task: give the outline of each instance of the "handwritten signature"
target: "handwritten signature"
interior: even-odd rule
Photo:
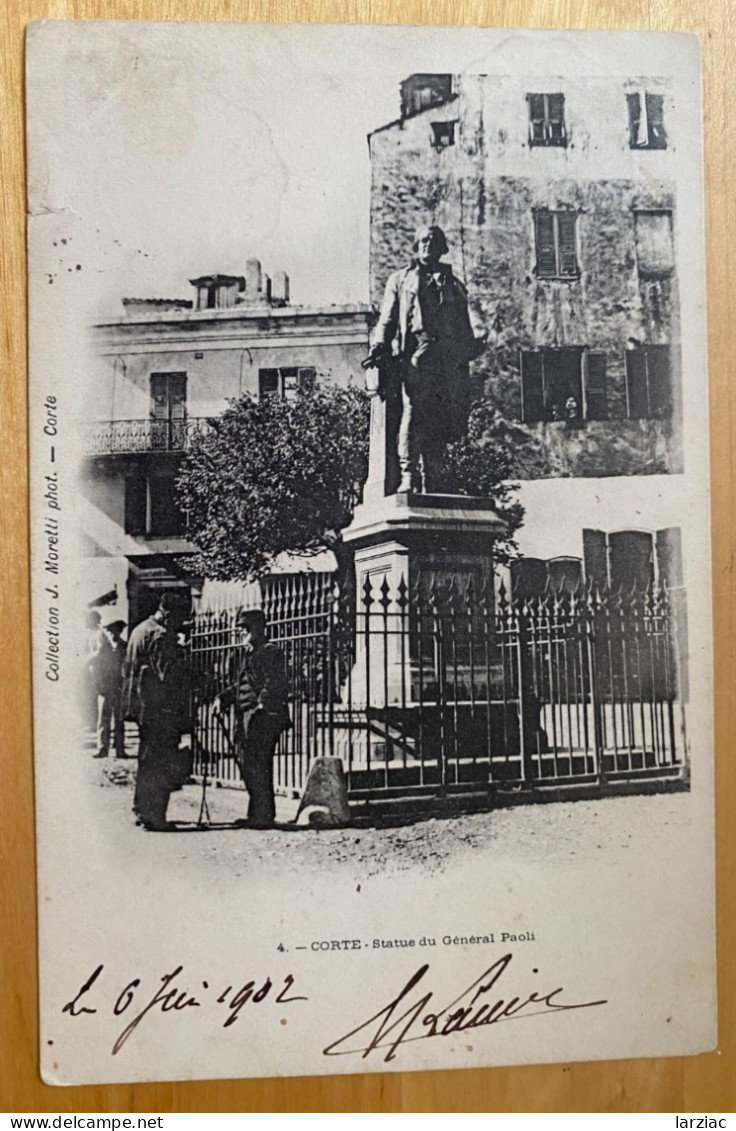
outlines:
[[[184,970],[181,964],[160,979],[161,984],[153,994],[145,994],[141,989],[141,979],[136,977],[121,990],[113,1003],[112,1012],[115,1017],[128,1014],[131,1018],[118,1036],[112,1048],[112,1055],[116,1055],[145,1018],[155,1010],[162,1013],[177,1012],[201,1007],[211,993],[209,983],[203,980],[195,993],[176,984]],[[296,983],[293,974],[287,974],[281,981],[280,989],[268,976],[259,986],[254,979],[247,981],[236,990],[230,985],[215,998],[216,1004],[224,1006],[228,1014],[223,1024],[224,1029],[233,1024],[246,1004],[257,1005],[269,998],[276,1005],[309,1000],[306,996],[290,992]],[[62,1012],[74,1017],[98,1012],[97,1007],[88,1003],[95,999],[87,997],[92,989],[100,990],[98,983],[104,971],[104,964],[100,964],[82,985],[75,995],[63,1007]],[[135,1013],[127,1014],[132,1007]]]
[[[413,994],[424,980],[430,969],[429,964],[422,965],[412,976],[397,996],[372,1016],[326,1047],[322,1053],[327,1056],[351,1055],[360,1054],[363,1060],[377,1050],[385,1050],[384,1062],[392,1061],[401,1045],[413,1041],[448,1036],[504,1021],[605,1005],[606,999],[575,1003],[561,1001],[559,996],[565,992],[563,986],[546,992],[534,991],[506,998],[487,997],[502,979],[514,957],[510,952],[495,962],[447,1005],[434,1011],[427,1009],[435,995],[425,984],[418,990],[419,998]]]

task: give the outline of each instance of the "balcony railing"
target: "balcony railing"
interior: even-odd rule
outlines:
[[[183,420],[167,421],[145,420],[123,420],[90,422],[82,425],[85,454],[89,455],[185,451],[190,445],[192,437],[208,431],[211,418],[199,417],[190,417]]]

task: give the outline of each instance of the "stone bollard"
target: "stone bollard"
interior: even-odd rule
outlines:
[[[309,824],[318,827],[335,827],[349,824],[350,816],[345,778],[341,760],[333,757],[318,757],[311,767],[304,792],[298,808],[295,823]]]

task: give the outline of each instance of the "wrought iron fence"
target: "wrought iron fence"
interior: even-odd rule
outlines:
[[[144,419],[89,422],[83,425],[84,450],[87,455],[120,454],[161,451],[181,451],[187,449],[192,437],[208,430],[211,418],[188,417],[184,419],[160,420]]]
[[[341,757],[351,798],[473,789],[536,787],[681,775],[686,766],[681,661],[671,596],[658,586],[626,592],[580,587],[574,591],[549,589],[539,597],[520,597],[490,582],[480,589],[454,578],[446,584],[426,575],[413,586],[368,580],[361,593],[339,585],[331,574],[272,578],[264,587],[263,604],[271,639],[281,647],[288,673],[292,728],[282,736],[276,759],[275,780],[280,790],[298,795],[316,756]],[[226,684],[236,658],[235,610],[198,616],[192,637],[192,660],[202,691],[197,709],[197,752],[209,755],[210,771],[225,782],[237,782],[233,719],[212,709],[215,694]]]

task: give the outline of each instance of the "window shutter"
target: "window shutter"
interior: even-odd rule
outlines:
[[[668,346],[652,346],[647,348],[649,403],[651,416],[665,418],[671,415],[672,407],[671,374],[670,351]]]
[[[688,673],[688,627],[686,595],[682,587],[684,583],[680,527],[657,530],[655,537],[655,549],[660,583],[664,583],[669,591],[669,597],[672,620],[670,624],[670,640],[675,644],[670,653],[670,673],[669,688],[665,689],[666,693],[680,694],[685,702],[689,696]]]
[[[545,416],[544,407],[543,363],[541,351],[523,351],[521,355],[521,378],[522,420],[526,422],[534,422],[543,420]]]
[[[648,126],[648,134],[647,143],[650,148],[661,149],[666,148],[667,144],[663,118],[663,109],[664,99],[662,95],[646,93],[645,97]]]
[[[606,391],[606,354],[602,352],[587,352],[585,356],[585,385],[584,389],[585,409],[585,418],[591,420],[603,420],[608,419],[608,413]]]
[[[547,140],[553,144],[564,144],[565,138],[564,115],[564,96],[560,93],[556,93],[547,95],[548,114],[547,127]]]
[[[528,98],[530,121],[530,142],[533,144],[543,144],[545,140],[545,117],[544,96],[540,94],[528,94]]]
[[[146,530],[147,496],[147,478],[140,473],[126,477],[125,482],[124,513],[124,519],[125,533],[133,535],[145,534]]]
[[[168,374],[155,373],[151,375],[150,381],[151,391],[151,417],[153,420],[160,421],[166,420],[168,415]]]
[[[170,420],[184,420],[186,415],[187,377],[186,373],[175,373],[169,375],[169,394]]]
[[[657,530],[655,538],[655,548],[660,582],[665,583],[670,590],[683,585],[683,574],[681,540],[681,531],[678,527]]]
[[[259,398],[276,395],[279,395],[279,369],[271,368],[259,370]]]
[[[554,230],[554,215],[548,211],[538,211],[534,213],[537,266],[537,274],[541,277],[555,276],[557,272]]]
[[[561,212],[556,214],[558,227],[559,249],[559,274],[563,276],[573,276],[578,274],[578,268],[576,242],[576,214],[572,212]]]
[[[626,94],[629,117],[630,147],[635,148],[640,146],[644,143],[641,137],[641,102],[639,93]]]
[[[604,531],[589,529],[583,529],[583,556],[585,577],[588,582],[593,581],[600,587],[605,587],[608,582],[608,552],[607,537]]]
[[[626,368],[626,382],[628,413],[630,419],[649,418],[649,401],[646,358],[646,351],[642,349],[626,350],[625,356]]]

